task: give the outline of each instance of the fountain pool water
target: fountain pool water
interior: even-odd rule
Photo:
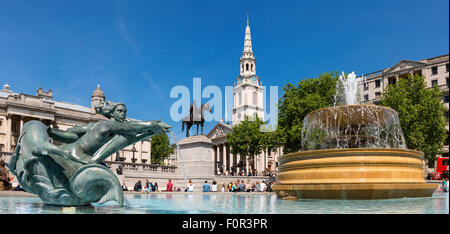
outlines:
[[[138,194],[124,194],[128,201],[123,208],[112,201],[101,205],[94,203],[93,206],[70,208],[43,205],[39,197],[0,197],[0,214],[98,214],[394,214],[448,214],[449,206],[449,193],[439,192],[434,193],[432,197],[420,198],[406,198],[382,200],[299,200],[295,202],[278,199],[275,194],[239,193],[172,193]]]
[[[356,78],[356,74],[352,73],[346,77],[343,73],[337,82],[334,106],[320,109],[309,113],[304,119],[302,131],[302,151],[284,155],[279,158],[279,172],[277,178],[278,184],[273,187],[279,198],[288,199],[382,199],[408,197],[430,197],[438,186],[434,184],[426,184],[423,171],[423,153],[407,149],[400,124],[397,112],[390,108],[381,106],[359,104],[359,85],[362,78]]]

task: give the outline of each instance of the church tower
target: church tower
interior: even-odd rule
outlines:
[[[247,25],[245,30],[244,49],[240,61],[240,74],[237,78],[233,90],[234,95],[233,96],[234,101],[232,121],[232,125],[235,125],[246,118],[243,116],[249,116],[251,119],[257,116],[264,121],[263,92],[262,83],[256,73],[256,60],[252,48],[249,20],[247,18]]]

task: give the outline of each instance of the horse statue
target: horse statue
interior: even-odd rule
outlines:
[[[9,169],[17,178],[20,185],[28,192],[39,195],[44,204],[68,206],[76,206],[89,205],[93,202],[101,204],[110,201],[116,201],[123,207],[124,200],[121,185],[117,177],[103,162],[108,157],[121,149],[137,142],[145,140],[156,134],[164,133],[169,131],[170,126],[160,121],[129,121],[126,117],[126,108],[124,104],[107,101],[105,105],[95,108],[96,112],[101,114],[110,119],[81,126],[77,126],[64,130],[48,127],[39,121],[33,120],[25,123],[19,137],[18,143],[8,164]],[[53,144],[54,140],[62,144]]]
[[[197,136],[198,134],[199,124],[201,127],[201,135],[203,135],[203,129],[205,120],[204,119],[204,112],[207,111],[211,112],[211,109],[209,103],[203,104],[198,109],[194,101],[189,110],[189,115],[185,116],[182,121],[182,131],[184,131],[184,127],[186,124],[186,137],[190,136],[189,132],[190,128],[194,125],[197,125]]]

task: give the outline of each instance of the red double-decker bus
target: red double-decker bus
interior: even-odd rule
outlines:
[[[437,180],[441,180],[445,178],[448,178],[449,169],[448,160],[450,158],[446,157],[437,157],[436,162],[436,172],[434,173],[432,173],[432,179]]]

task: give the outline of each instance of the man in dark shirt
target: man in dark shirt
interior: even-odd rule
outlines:
[[[142,185],[140,180],[135,184],[134,189],[134,191],[140,192],[142,189]]]

